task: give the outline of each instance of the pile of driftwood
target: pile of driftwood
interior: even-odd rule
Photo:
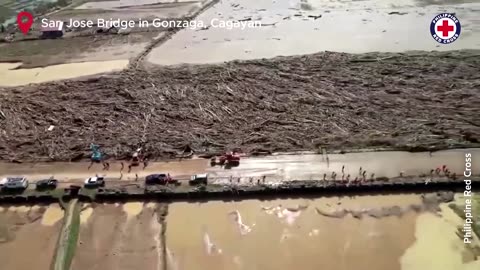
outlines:
[[[359,147],[444,147],[454,145],[472,145],[480,141],[480,58],[477,52],[460,52],[443,53],[383,54],[355,55],[332,53],[228,63],[220,65],[186,66],[130,71],[79,81],[66,81],[4,89],[0,89],[0,160],[73,160],[88,157],[90,143],[98,143],[111,158],[125,158],[140,146],[152,157],[170,157],[182,154],[186,146],[197,153],[221,151],[238,147],[247,152],[271,151],[311,150],[321,147],[336,148]]]

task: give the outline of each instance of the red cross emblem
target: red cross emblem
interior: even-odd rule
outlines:
[[[453,42],[459,38],[461,31],[461,25],[458,19],[454,13],[441,13],[433,18],[430,24],[430,33],[434,40],[439,43],[444,44],[448,44]]]
[[[442,25],[438,25],[437,27],[437,31],[440,32],[442,32],[442,36],[444,37],[448,37],[449,36],[449,32],[454,31],[454,27],[453,25],[449,25],[449,20],[443,20],[442,23]]]

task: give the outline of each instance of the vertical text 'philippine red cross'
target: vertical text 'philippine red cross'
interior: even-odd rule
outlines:
[[[442,36],[445,37],[447,37],[448,36],[450,31],[454,31],[454,26],[450,25],[449,26],[448,20],[443,20],[442,23],[442,25],[437,26],[437,31],[442,32]]]

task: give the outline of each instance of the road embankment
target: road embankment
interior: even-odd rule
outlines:
[[[215,185],[211,184],[204,186],[144,186],[140,184],[132,184],[121,186],[92,189],[83,188],[74,193],[69,189],[64,189],[62,197],[65,200],[77,199],[81,201],[90,202],[94,201],[99,202],[105,201],[112,202],[119,202],[131,200],[183,201],[235,200],[250,199],[265,199],[295,197],[309,197],[366,194],[413,193],[418,193],[442,191],[450,191],[463,192],[465,188],[464,180],[458,179],[454,180],[445,178],[431,179],[425,179],[425,177],[397,177],[395,178],[378,178],[374,181],[352,182],[313,180],[280,182],[272,184],[261,183],[246,185]],[[0,203],[14,203],[31,204],[42,202],[52,201],[59,197],[31,192],[27,195],[17,194],[4,194],[0,196]],[[471,177],[473,190],[478,190],[480,186],[480,176]]]

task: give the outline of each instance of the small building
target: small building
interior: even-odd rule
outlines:
[[[45,39],[52,39],[61,38],[63,35],[63,30],[53,27],[42,27],[41,30],[42,34],[40,38]]]

